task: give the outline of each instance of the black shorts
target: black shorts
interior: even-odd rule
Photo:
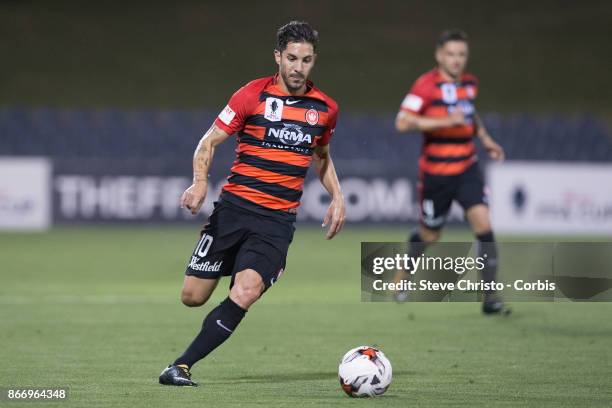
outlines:
[[[222,200],[215,203],[214,209],[207,224],[203,227],[200,238],[194,250],[186,270],[186,275],[206,279],[216,279],[222,276],[232,276],[230,287],[233,285],[235,274],[246,269],[252,269],[261,275],[266,290],[277,280],[284,271],[288,249],[293,237],[294,229],[294,222],[283,219],[259,214]]]
[[[488,204],[483,176],[479,168],[478,163],[474,163],[464,172],[460,174],[451,176],[441,176],[422,173],[420,177],[420,183],[419,187],[420,197],[421,223],[426,227],[430,229],[439,229],[443,227],[451,207],[453,200],[456,200],[462,207],[466,211],[473,206],[479,204]]]

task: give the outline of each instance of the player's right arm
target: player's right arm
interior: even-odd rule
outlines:
[[[216,146],[217,146],[227,139],[230,135],[214,123],[200,140],[194,153],[193,160],[193,183],[182,195],[180,200],[181,208],[187,208],[192,214],[196,214],[200,209],[204,201],[206,195],[208,184],[208,174]]]
[[[405,110],[400,110],[396,116],[395,125],[397,132],[409,132],[414,130],[418,131],[425,132],[447,127],[451,127],[461,125],[465,123],[465,117],[461,110],[457,109],[447,117],[430,117],[424,116]]]
[[[465,118],[463,113],[458,109],[448,116],[434,117],[424,115],[425,111],[432,103],[434,98],[432,94],[435,89],[435,84],[427,75],[418,79],[413,85],[409,92],[403,100],[395,121],[395,127],[398,132],[420,131],[425,132],[432,131],[437,129],[461,125],[465,123]]]
[[[213,124],[200,140],[194,154],[193,161],[193,183],[183,194],[180,201],[181,207],[190,210],[192,214],[196,214],[202,206],[206,195],[208,183],[208,174],[216,146],[223,142],[231,135],[243,129],[247,117],[258,102],[258,91],[256,81],[252,81],[234,93],[228,103],[215,120]]]

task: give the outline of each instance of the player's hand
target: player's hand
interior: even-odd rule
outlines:
[[[502,147],[491,138],[489,137],[483,140],[483,146],[489,155],[490,158],[496,161],[503,161],[505,157],[505,153]]]
[[[330,240],[341,231],[345,221],[345,208],[344,199],[342,196],[338,198],[333,198],[329,206],[322,224],[323,229],[331,222],[326,235],[326,239]]]
[[[448,115],[449,126],[457,126],[462,125],[466,123],[465,115],[461,109],[456,109],[451,113]]]
[[[193,184],[188,188],[184,192],[181,197],[180,202],[181,208],[187,208],[193,215],[197,214],[201,207],[204,201],[206,195],[207,189],[207,181],[200,181]]]

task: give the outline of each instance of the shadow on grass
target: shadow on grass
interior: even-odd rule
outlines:
[[[219,380],[211,381],[209,383],[220,384],[253,383],[266,383],[273,382],[277,383],[299,381],[310,381],[327,380],[332,379],[336,380],[337,376],[337,372],[323,371],[318,372],[290,373],[259,374],[249,375],[221,378]],[[394,378],[410,375],[415,375],[417,372],[402,370],[392,372]]]

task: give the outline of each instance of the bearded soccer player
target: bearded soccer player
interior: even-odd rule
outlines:
[[[274,55],[278,68],[276,75],[251,81],[236,92],[198,144],[193,158],[194,182],[182,195],[180,204],[196,215],[203,203],[207,190],[207,179],[215,148],[233,134],[237,134],[237,156],[228,179],[202,232],[186,271],[181,297],[184,304],[191,307],[200,306],[207,301],[222,276],[231,276],[229,295],[205,317],[201,330],[182,355],[162,371],[158,381],[162,384],[180,386],[197,386],[191,379],[190,368],[231,336],[251,306],[283,273],[288,249],[293,237],[295,219],[304,181],[309,165],[313,160],[321,182],[331,196],[331,203],[323,221],[323,227],[329,225],[326,238],[331,239],[340,231],[344,223],[345,206],[338,179],[329,151],[329,143],[335,128],[338,111],[336,102],[314,86],[308,78],[315,63],[318,35],[308,23],[292,21],[277,31],[277,43]]]
[[[424,134],[424,142],[419,162],[419,201],[421,212],[420,227],[411,234],[409,241],[409,256],[419,256],[427,244],[438,240],[453,201],[457,201],[462,207],[476,238],[478,256],[482,256],[486,259],[481,278],[486,282],[495,281],[497,269],[497,253],[494,235],[492,230],[482,174],[478,166],[474,136],[479,139],[491,159],[500,161],[504,159],[504,151],[489,134],[483,122],[476,112],[474,103],[478,92],[478,79],[465,71],[469,51],[467,35],[461,31],[453,30],[443,32],[438,39],[435,54],[438,66],[417,79],[402,103],[394,125],[399,132],[420,131]],[[493,314],[508,310],[498,296],[492,291],[485,291],[482,309],[485,314]],[[407,292],[397,292],[396,300],[405,300]],[[398,271],[396,281],[406,277],[405,272]]]

